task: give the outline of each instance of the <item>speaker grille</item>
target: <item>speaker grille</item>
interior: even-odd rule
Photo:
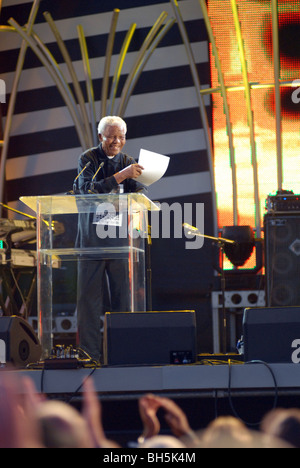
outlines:
[[[265,215],[265,255],[267,298],[267,306],[295,306],[300,304],[300,214],[291,215],[288,214],[284,215]]]
[[[195,311],[166,311],[164,312],[106,313],[104,327],[104,363],[107,365],[161,365],[179,363],[191,363],[196,361],[196,324]]]
[[[2,342],[2,346],[0,350],[2,362],[10,362],[17,367],[24,367],[30,363],[38,362],[40,360],[42,352],[42,348],[40,343],[32,328],[23,318],[15,316],[5,316],[0,318],[0,345]]]
[[[251,308],[245,309],[243,320],[243,327],[245,354],[244,355],[245,361],[259,360],[270,363],[288,363],[295,362],[294,358],[295,350],[295,343],[298,342],[300,335],[300,307],[269,307],[265,308]]]

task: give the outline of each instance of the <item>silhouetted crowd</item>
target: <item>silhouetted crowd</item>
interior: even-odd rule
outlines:
[[[98,448],[113,449],[122,448],[114,441],[107,438],[103,427],[101,402],[95,390],[92,377],[85,378],[82,388],[82,405],[80,411],[69,403],[48,399],[37,391],[31,378],[22,376],[17,373],[4,371],[0,373],[0,448]],[[300,409],[276,409],[269,412],[264,418],[258,431],[253,431],[237,418],[229,416],[219,417],[210,423],[206,429],[199,431],[192,430],[186,415],[176,403],[170,399],[151,394],[147,394],[138,400],[138,404],[143,430],[136,444],[137,448],[153,449],[220,448],[300,448]],[[163,411],[164,417],[170,429],[170,435],[161,435],[161,425],[157,414],[159,409]]]

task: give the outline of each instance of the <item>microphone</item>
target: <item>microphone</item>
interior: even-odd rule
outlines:
[[[74,180],[73,185],[73,190],[66,193],[68,195],[75,195],[77,191],[76,188],[76,183],[81,174],[90,166],[91,162],[90,160],[83,168],[80,172],[76,177]]]
[[[214,237],[202,234],[197,227],[195,227],[187,223],[183,223],[183,227],[188,230],[187,234],[190,235],[194,235],[205,238],[213,240],[220,244],[223,243],[234,244],[238,244],[238,242],[220,237]]]
[[[91,182],[91,190],[90,188],[89,193],[97,193],[94,190],[94,181],[97,175],[104,165],[104,162],[102,162],[97,170],[94,175]]]
[[[198,228],[195,227],[187,223],[183,223],[183,226],[184,228],[189,230],[188,234],[192,234],[193,232],[195,233],[199,233],[199,232]]]

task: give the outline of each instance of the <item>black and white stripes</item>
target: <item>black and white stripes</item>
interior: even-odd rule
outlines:
[[[171,156],[171,163],[164,179],[151,188],[151,196],[162,199],[210,193],[211,189],[205,142],[193,84],[185,51],[176,23],[156,49],[140,78],[130,100],[124,117],[128,124],[128,140],[125,151],[137,159],[140,147]],[[69,189],[76,174],[77,160],[82,150],[69,113],[59,93],[47,72],[32,51],[28,49],[19,87],[7,160],[7,200],[15,203],[21,195],[38,195],[60,193]],[[76,28],[78,24],[82,25],[87,40],[95,94],[97,117],[100,117],[101,88],[106,48],[113,8],[120,8],[112,66],[112,75],[123,40],[132,22],[137,22],[137,28],[125,61],[120,83],[120,89],[148,32],[162,11],[166,11],[170,17],[174,16],[170,3],[151,0],[141,2],[137,0],[106,1],[92,0],[87,1],[42,0],[34,29],[53,54],[67,77],[68,73],[51,31],[43,16],[44,11],[50,12],[68,49],[84,94],[86,94],[84,74]],[[198,2],[194,0],[182,0],[179,4],[192,45],[202,85],[206,86],[210,84],[208,46],[205,28]],[[21,39],[16,32],[2,32],[0,43],[0,77],[7,84],[8,101]],[[22,26],[26,23],[32,4],[17,0],[4,0],[0,20],[5,25],[11,16]],[[210,115],[209,98],[206,103]],[[4,115],[8,106],[3,106]]]

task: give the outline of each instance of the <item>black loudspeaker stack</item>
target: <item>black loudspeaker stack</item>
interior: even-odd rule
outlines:
[[[250,308],[245,310],[243,320],[244,356],[245,361],[264,361],[270,363],[300,363],[300,212],[299,197],[293,195],[269,197],[270,208],[274,211],[268,213],[264,219],[265,243],[265,259],[266,299],[267,307],[261,308]],[[294,208],[298,210],[293,212]]]
[[[277,307],[296,306],[300,305],[300,213],[279,213],[277,214],[267,214],[264,221],[265,237],[265,263],[266,285],[266,293],[267,305]]]
[[[5,316],[0,318],[0,363],[3,364],[10,363],[19,368],[25,367],[29,364],[38,362],[41,359],[42,349],[38,339],[32,327],[23,318],[15,316]]]
[[[104,364],[110,366],[117,365],[154,365],[187,364],[194,363],[197,357],[196,346],[196,319],[194,311],[168,311],[164,312],[144,312],[106,313],[104,324]]]
[[[244,313],[243,322],[244,344],[244,357],[245,361],[263,361],[269,363],[289,363],[300,364],[300,307],[268,307],[260,308],[246,309]]]

